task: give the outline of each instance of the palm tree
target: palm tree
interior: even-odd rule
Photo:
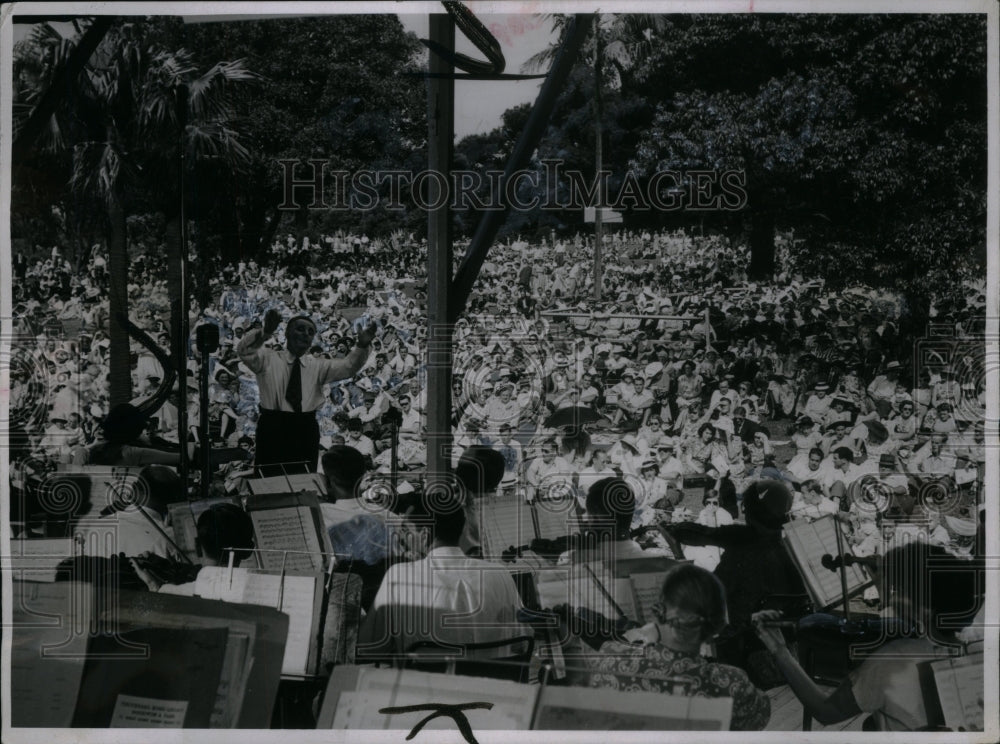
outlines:
[[[620,90],[625,73],[643,56],[651,51],[657,33],[664,29],[666,22],[663,16],[652,14],[596,14],[594,18],[592,33],[580,53],[584,62],[594,70],[595,177],[600,178],[604,160],[603,143],[604,93],[605,89]],[[554,29],[559,31],[559,42],[541,51],[529,59],[524,66],[528,70],[539,70],[551,63],[566,31],[570,15],[547,15]],[[603,282],[602,227],[602,209],[599,202],[595,209],[595,243],[593,277],[595,301],[600,301]]]
[[[218,63],[200,75],[188,50],[166,50],[153,38],[147,22],[120,22],[109,31],[77,79],[74,97],[63,101],[53,116],[48,147],[73,147],[71,190],[83,200],[101,204],[108,252],[110,317],[128,313],[128,272],[127,215],[142,199],[165,216],[168,265],[178,267],[182,241],[180,176],[198,163],[201,167],[238,168],[249,161],[249,154],[231,127],[233,86],[258,79],[239,61]],[[114,321],[109,330],[111,345],[110,404],[114,405],[132,398],[128,333]],[[172,272],[167,282],[172,304],[183,312],[187,311],[179,273]],[[51,30],[39,32],[39,37],[51,39]],[[186,339],[179,339],[179,348],[185,348]],[[67,128],[75,134],[67,138]]]

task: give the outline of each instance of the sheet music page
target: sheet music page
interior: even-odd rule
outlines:
[[[249,512],[253,522],[257,548],[265,552],[258,553],[263,568],[279,570],[283,567],[287,570],[304,571],[323,571],[322,550],[315,527],[314,515],[309,507],[297,506],[253,510]],[[283,550],[305,551],[285,554],[278,552]]]
[[[284,580],[284,589],[281,593],[281,604],[278,608],[280,575],[248,572],[238,590],[235,581],[233,591],[235,598],[230,601],[275,607],[289,616],[289,630],[282,667],[282,674],[308,674],[310,650],[315,637],[314,629],[316,619],[315,604],[318,579],[314,576],[301,576],[285,575]]]
[[[41,539],[11,539],[11,547],[10,568],[14,571],[14,575],[21,580],[37,582],[54,582],[56,578],[56,569],[60,562],[75,555],[75,542],[70,538],[43,538]]]
[[[557,566],[544,568],[536,571],[536,583],[540,606],[544,608],[551,609],[561,604],[571,604],[573,599],[570,582],[570,566]]]
[[[638,614],[637,620],[641,623],[653,622],[653,617],[650,608],[659,601],[661,589],[663,584],[663,575],[654,573],[632,574],[629,580]]]
[[[955,731],[982,731],[984,723],[984,654],[975,654],[958,658],[935,661],[931,665],[946,726]]]
[[[530,544],[535,537],[530,505],[514,493],[510,495],[484,499],[479,502],[483,531],[487,548],[486,558],[499,558],[508,547],[518,547]]]
[[[818,604],[825,608],[842,601],[842,589],[839,571],[831,571],[822,565],[822,558],[825,553],[835,557],[839,554],[835,529],[840,529],[833,516],[827,516],[812,522],[797,520],[784,525],[785,538],[792,554]],[[859,566],[855,564],[846,569],[848,591],[852,592],[867,583],[867,579]]]
[[[537,499],[532,505],[537,521],[537,537],[545,539],[553,539],[578,532],[580,525],[576,501],[572,497],[562,499]]]

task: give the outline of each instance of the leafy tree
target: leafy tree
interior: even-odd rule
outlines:
[[[986,28],[984,15],[941,14],[937,15],[784,15],[671,16],[659,36],[655,53],[643,59],[632,94],[657,100],[655,118],[635,152],[633,166],[647,174],[664,169],[738,169],[746,172],[753,275],[768,276],[774,271],[774,230],[793,228],[805,249],[794,254],[795,268],[827,276],[832,283],[862,281],[903,291],[909,297],[912,322],[919,328],[926,319],[928,297],[985,268]]]
[[[248,153],[230,127],[229,88],[235,84],[251,82],[256,77],[239,62],[218,62],[200,74],[189,51],[172,50],[161,45],[145,21],[118,23],[106,34],[90,61],[53,114],[44,146],[54,150],[72,149],[73,157],[70,186],[79,206],[99,205],[109,251],[108,265],[111,317],[128,314],[127,282],[129,273],[127,219],[131,210],[152,205],[166,217],[166,243],[170,266],[179,264],[181,236],[179,183],[182,151],[186,163],[201,170],[229,170],[248,160]],[[128,334],[114,321],[109,329],[111,366],[110,389],[112,406],[131,399]],[[167,285],[177,313],[182,311],[179,276],[171,272]],[[51,38],[51,32],[39,31],[39,37]],[[188,112],[183,122],[181,110]]]
[[[628,71],[639,58],[651,52],[651,41],[663,22],[663,16],[640,14],[595,14],[592,34],[582,49],[581,57],[593,71],[593,86],[592,91],[594,139],[594,176],[599,179],[604,167],[604,147],[605,89],[619,90]],[[602,210],[599,202],[595,211],[594,296],[599,301],[603,284],[602,275]],[[526,65],[530,69],[536,69],[553,60],[568,26],[569,16],[552,16],[554,27],[560,30],[560,42],[544,50],[530,59]]]
[[[327,162],[327,172],[400,169],[416,172],[426,168],[426,94],[418,63],[422,48],[415,36],[405,31],[396,15],[368,14],[197,24],[163,20],[163,36],[174,44],[195,50],[202,65],[217,55],[242,59],[264,79],[252,98],[239,111],[239,123],[252,158],[245,176],[218,194],[236,207],[231,224],[223,228],[223,261],[264,256],[287,212],[278,210],[284,199],[281,159],[319,159]],[[426,216],[413,210],[333,211],[305,209],[310,197],[306,189],[299,189],[294,200],[304,206],[295,213],[295,228],[300,234],[316,228],[331,232],[339,228],[387,232],[400,225],[417,226]],[[337,201],[335,178],[327,177],[324,203],[332,205]],[[300,180],[310,176],[307,168],[295,171]]]

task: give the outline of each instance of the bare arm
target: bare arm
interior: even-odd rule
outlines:
[[[763,622],[780,619],[781,614],[773,610],[766,610],[753,615],[753,621],[756,632],[773,656],[779,669],[785,677],[790,687],[807,712],[820,723],[824,725],[834,724],[860,714],[862,712],[855,699],[848,680],[829,695],[818,686],[802,668],[798,661],[791,653],[780,630],[763,626]]]

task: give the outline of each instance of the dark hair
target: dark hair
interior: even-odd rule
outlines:
[[[726,592],[722,582],[711,572],[692,564],[679,564],[670,569],[665,576],[660,593],[660,602],[664,609],[668,606],[685,610],[705,618],[702,640],[712,637],[722,630],[728,622]]]
[[[300,315],[302,314],[291,317],[286,323],[286,330],[293,323],[297,321],[305,321],[309,323],[313,328],[314,332],[318,330],[315,322],[312,318],[307,315]]]
[[[353,492],[364,475],[367,469],[365,458],[363,454],[355,448],[345,445],[332,445],[322,454],[321,461],[324,475],[334,486],[344,490]]]
[[[588,515],[597,520],[605,522],[613,520],[614,539],[622,539],[628,536],[635,508],[635,498],[631,487],[624,479],[617,477],[610,477],[599,480],[590,486],[586,499],[586,508]]]
[[[697,436],[700,438],[703,434],[705,430],[711,431],[713,434],[713,438],[715,435],[715,427],[710,423],[705,422],[700,426],[697,431]]]
[[[427,495],[415,503],[407,512],[407,517],[415,522],[432,525],[434,538],[442,544],[451,546],[458,545],[466,524],[466,518],[461,497],[456,494],[447,493],[442,495]]]
[[[853,463],[854,459],[854,455],[850,448],[846,447],[838,447],[832,453],[836,455],[842,459],[847,461]]]
[[[206,556],[217,561],[221,561],[225,550],[231,548],[234,554],[234,564],[238,565],[241,561],[249,556],[254,545],[254,537],[252,521],[248,514],[233,504],[224,503],[213,505],[199,516],[197,523],[197,534],[199,543]]]
[[[822,449],[818,447],[814,447],[809,450],[808,456],[809,454],[810,458],[813,454],[819,454],[821,461],[825,456],[825,455]]]
[[[469,447],[463,451],[455,471],[456,478],[467,493],[476,495],[494,491],[502,480],[506,466],[503,455],[498,451],[486,446],[477,445]]]

